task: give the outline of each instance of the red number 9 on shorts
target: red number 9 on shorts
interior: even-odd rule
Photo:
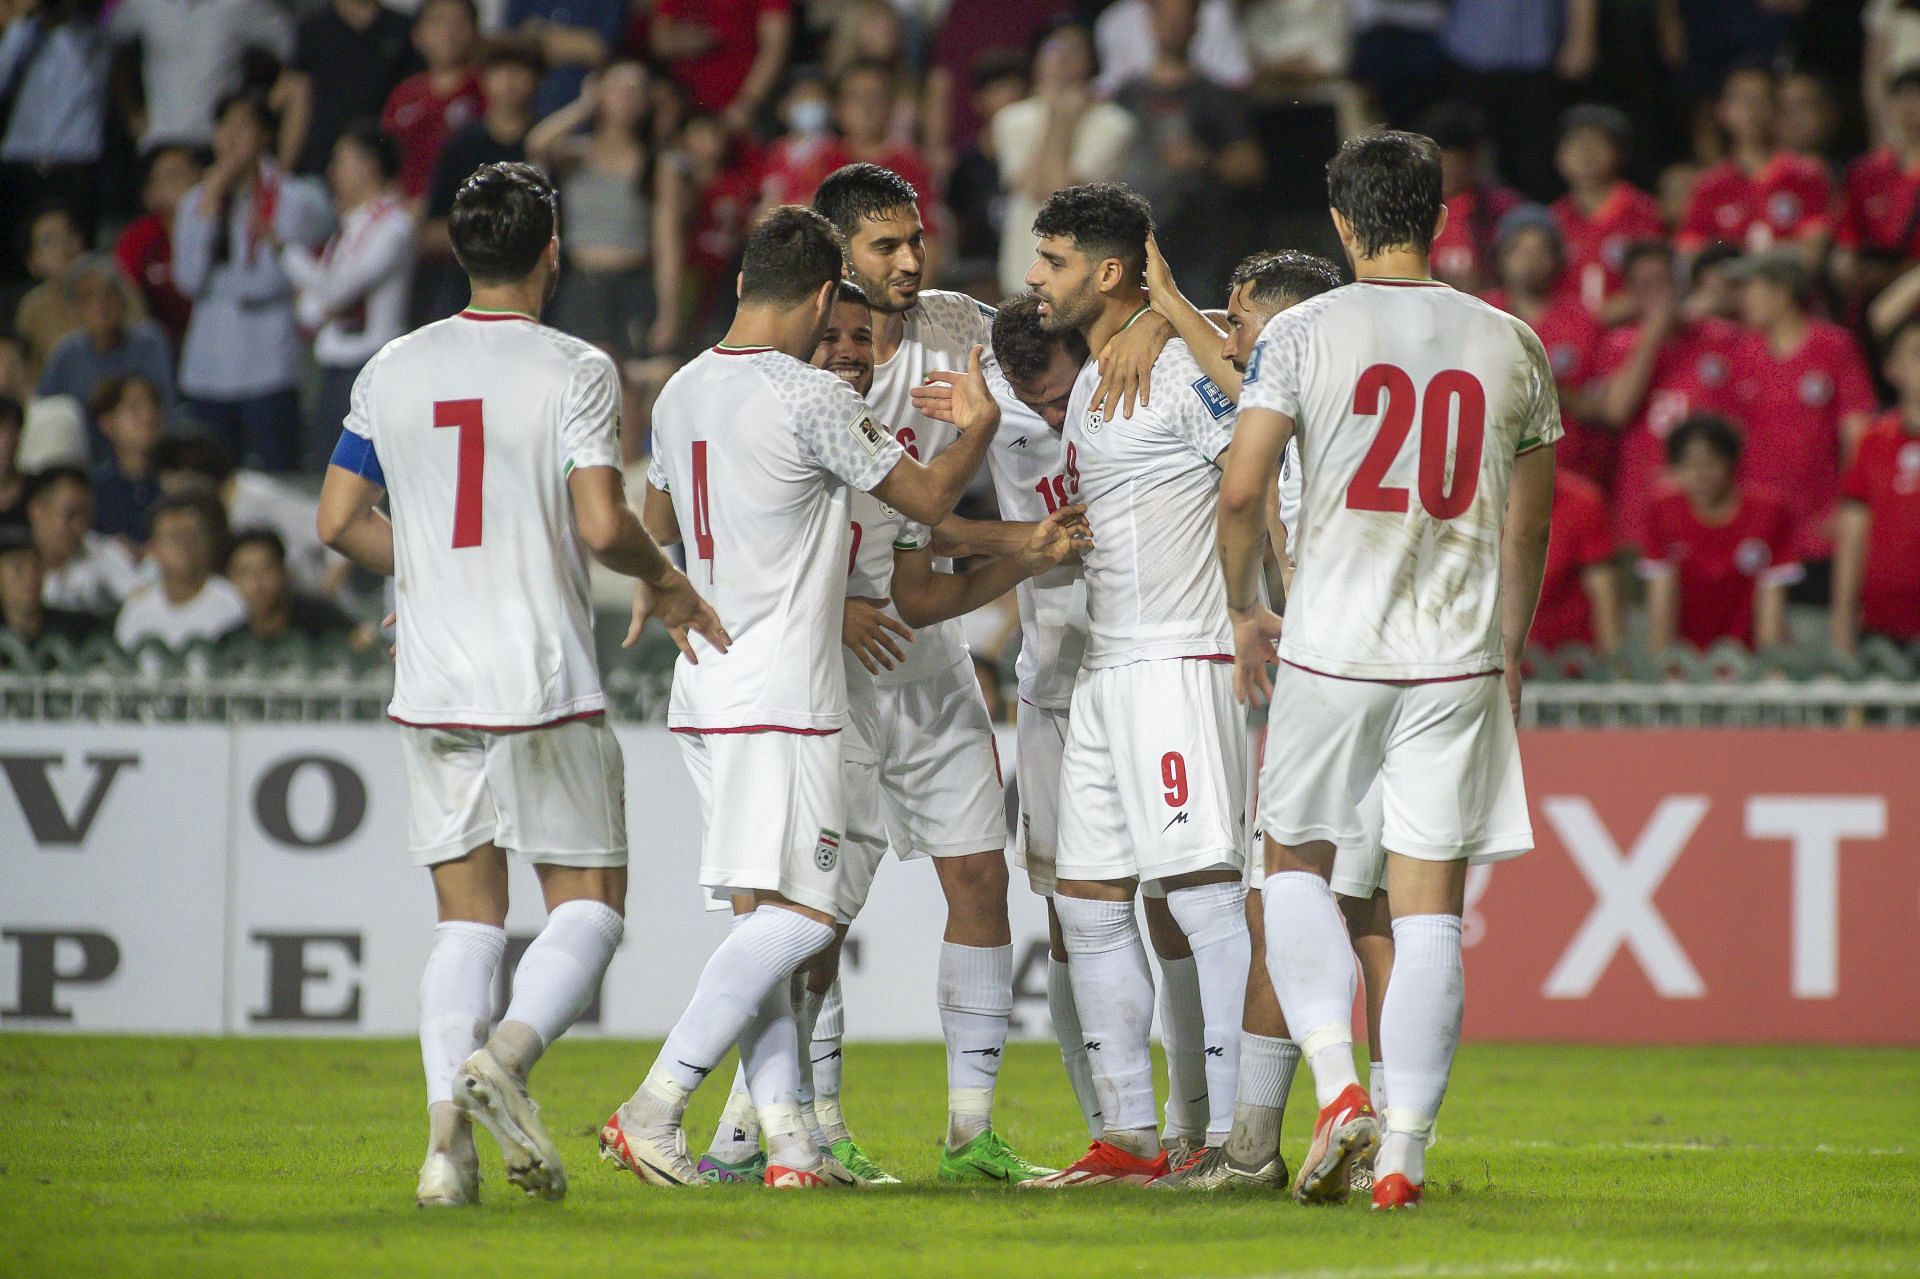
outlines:
[[[1189,791],[1186,767],[1182,755],[1177,752],[1168,752],[1163,757],[1161,763],[1162,779],[1165,790],[1164,798],[1168,806],[1176,808],[1184,806],[1189,797]]]

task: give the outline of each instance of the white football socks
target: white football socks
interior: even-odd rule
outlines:
[[[422,974],[420,989],[420,1042],[429,1106],[451,1102],[453,1078],[465,1060],[485,1043],[492,1014],[494,977],[507,943],[505,929],[472,921],[445,921],[435,925],[434,942]]]
[[[816,1117],[828,1142],[849,1137],[842,1107],[844,1012],[840,979],[836,979],[824,994],[814,1023],[810,1047],[810,1061]]]
[[[1153,984],[1132,901],[1099,901],[1062,896],[1054,899],[1067,949],[1075,1004],[1079,1011],[1091,1070],[1104,1119],[1106,1139],[1145,1157],[1154,1152],[1154,1088],[1149,1044],[1154,1003]]]
[[[751,1158],[759,1150],[760,1122],[746,1084],[744,1069],[737,1067],[734,1082],[707,1153],[714,1158],[732,1165]]]
[[[1246,887],[1238,880],[1178,889],[1168,894],[1168,906],[1192,948],[1204,1021],[1204,1071],[1209,1099],[1208,1146],[1224,1145],[1234,1124],[1242,1024],[1251,947],[1245,912]]]
[[[1395,959],[1381,1015],[1381,1034],[1389,1108],[1386,1113],[1387,1136],[1376,1163],[1376,1176],[1399,1172],[1417,1184],[1423,1182],[1425,1146],[1443,1097],[1459,1040],[1464,1002],[1464,974],[1461,956],[1461,921],[1458,916],[1430,914],[1399,917],[1393,920]]]
[[[1378,1060],[1370,1062],[1368,1085],[1371,1103],[1377,1115],[1384,1116],[1387,1106],[1387,1096],[1384,1064]]]
[[[792,979],[791,995],[796,1025],[797,1060],[799,1072],[799,1090],[798,1099],[802,1123],[817,1146],[823,1149],[829,1144],[816,1113],[811,1056],[812,1034],[824,996],[814,994],[806,988],[808,968],[797,969]]]
[[[546,925],[525,951],[513,975],[513,994],[502,1020],[502,1031],[512,1022],[531,1031],[537,1042],[522,1036],[495,1034],[504,1051],[494,1051],[502,1064],[524,1078],[547,1047],[560,1037],[591,1004],[625,928],[621,915],[605,904],[595,900],[569,900],[552,909]]]
[[[780,981],[767,991],[755,1016],[748,1022],[739,1039],[740,1058],[765,1138],[770,1162],[789,1168],[809,1170],[819,1167],[820,1154],[803,1117],[800,1102],[799,1038],[789,984]]]
[[[787,980],[791,971],[831,942],[834,928],[781,907],[764,904],[736,925],[707,962],[686,1010],[671,1032],[645,1081],[627,1105],[650,1122],[678,1124],[688,1098],[759,1015],[770,991],[778,990],[783,1004],[787,998]],[[665,1109],[649,1104],[649,1097]]]
[[[1064,1067],[1091,1139],[1098,1140],[1104,1131],[1098,1096],[1093,1081],[1080,1020],[1074,1000],[1068,963],[1048,955],[1047,988],[1050,1019],[1060,1048]]]
[[[1323,1108],[1358,1079],[1352,1055],[1351,1025],[1357,985],[1355,961],[1347,929],[1327,881],[1310,872],[1283,872],[1268,877],[1263,892],[1269,973],[1288,1026],[1293,1030],[1312,1068],[1318,1106]]]
[[[1171,959],[1156,956],[1161,975],[1158,1002],[1162,1044],[1168,1070],[1168,1091],[1165,1110],[1165,1130],[1169,1139],[1180,1137],[1196,1143],[1202,1140],[1208,1126],[1210,1105],[1205,1056],[1205,1018],[1196,960],[1191,956]]]
[[[947,1052],[949,1095],[948,1148],[957,1149],[990,1127],[994,1094],[1005,1046],[1012,1007],[1013,948],[1011,943],[995,947],[974,947],[943,941],[939,956],[937,1001]]]
[[[1242,1032],[1236,1102],[1232,1133],[1226,1144],[1229,1157],[1242,1168],[1259,1168],[1279,1152],[1285,1104],[1302,1052],[1295,1041]]]

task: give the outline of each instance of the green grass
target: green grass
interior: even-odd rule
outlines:
[[[564,1205],[529,1202],[506,1186],[483,1135],[484,1206],[423,1214],[410,1197],[425,1131],[417,1052],[412,1042],[78,1038],[0,1035],[0,1276],[388,1274],[1009,1276],[1316,1274],[1322,1276],[1919,1274],[1920,1052],[1818,1048],[1641,1049],[1474,1045],[1463,1051],[1429,1167],[1428,1201],[1418,1213],[1379,1217],[1362,1208],[1305,1210],[1278,1196],[1200,1199],[1116,1189],[1056,1195],[944,1188],[931,1183],[943,1115],[942,1051],[936,1046],[855,1046],[849,1053],[846,1102],[856,1136],[912,1184],[897,1191],[800,1195],[755,1191],[670,1192],[646,1188],[594,1159],[595,1128],[645,1071],[651,1048],[611,1042],[563,1042],[534,1076],[573,1179]],[[1008,1053],[999,1127],[1027,1155],[1063,1162],[1085,1145],[1053,1048],[1026,1044]],[[721,1101],[723,1069],[689,1119],[692,1144],[702,1146]],[[1296,1161],[1304,1147],[1312,1097],[1296,1091],[1285,1152]]]

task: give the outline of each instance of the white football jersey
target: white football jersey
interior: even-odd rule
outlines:
[[[1170,340],[1153,365],[1153,403],[1136,405],[1133,417],[1108,420],[1088,410],[1100,378],[1097,361],[1090,358],[1075,382],[1064,427],[1064,446],[1074,454],[1094,543],[1085,560],[1090,632],[1083,665],[1093,670],[1151,659],[1232,656],[1232,633],[1214,547],[1220,473],[1214,460],[1230,444],[1236,406],[1198,366],[1184,342]]]
[[[904,455],[899,445],[877,426],[866,403],[842,379],[769,348],[713,348],[687,363],[666,383],[656,403],[650,482],[671,495],[692,581],[717,612],[733,643],[724,655],[694,636],[698,663],[678,660],[669,708],[669,727],[687,731],[778,729],[831,733],[845,726],[846,686],[841,652],[842,612],[851,553],[848,487],[870,491]]]
[[[1016,664],[1019,698],[1032,705],[1061,711],[1068,708],[1087,642],[1086,584],[1080,564],[1070,562],[1023,581],[1015,589],[1021,624],[1021,643]],[[1056,510],[1079,500],[1080,480],[1076,449],[1014,395],[997,368],[990,371],[989,382],[1002,409],[1002,421],[987,457],[1001,519],[1037,523]]]
[[[925,525],[910,520],[869,493],[854,490],[849,497],[851,544],[846,592],[847,597],[882,598],[890,590],[895,550],[919,550],[931,542],[931,532]],[[848,730],[843,746],[843,756],[865,763],[877,763],[880,726],[875,675],[868,671],[851,649],[841,646],[848,691]],[[905,654],[914,646],[893,637]]]
[[[1297,440],[1290,438],[1284,450],[1279,464],[1277,485],[1278,497],[1278,519],[1287,533],[1287,547],[1275,548],[1277,552],[1289,555],[1297,548],[1297,525],[1301,502],[1300,464]]]
[[[1502,528],[1515,457],[1562,436],[1554,377],[1542,345],[1524,322],[1440,283],[1356,282],[1283,311],[1267,324],[1249,362],[1240,406],[1275,410],[1294,418],[1300,440],[1303,488],[1294,580],[1280,656],[1301,668],[1348,678],[1407,680],[1447,678],[1497,671],[1504,659],[1499,626]]]
[[[923,415],[913,407],[909,394],[933,371],[965,372],[971,347],[982,345],[984,361],[991,362],[990,331],[993,309],[963,294],[927,289],[904,317],[904,330],[900,346],[889,361],[876,365],[873,384],[867,398],[878,420],[893,433],[908,455],[927,462],[958,437],[955,427]],[[876,678],[881,686],[905,683],[948,670],[968,656],[962,621],[956,618],[919,631],[902,664]],[[944,572],[952,566],[943,560],[938,566]]]
[[[520,316],[468,311],[391,341],[366,364],[354,384],[345,430],[370,441],[388,490],[395,545],[398,654],[391,718],[409,725],[496,728],[535,726],[601,711],[604,706],[593,644],[587,557],[576,531],[567,475],[576,467],[620,467],[620,379],[610,358],[591,345]]]

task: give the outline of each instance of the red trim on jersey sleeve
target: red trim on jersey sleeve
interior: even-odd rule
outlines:
[[[533,725],[511,725],[507,726],[452,723],[419,723],[402,719],[392,714],[388,715],[389,720],[406,727],[450,731],[475,731],[508,734],[513,734],[556,727],[570,723],[604,716],[604,709],[596,709],[565,716]]]
[[[1280,662],[1319,677],[1349,682],[1362,682],[1400,686],[1407,685],[1441,684],[1483,678],[1504,673],[1503,668],[1494,668],[1488,671],[1443,677],[1400,679],[1378,679],[1330,674],[1281,657]]]
[[[722,735],[767,732],[777,732],[803,736],[826,736],[840,733],[840,729],[797,728],[788,726],[765,724],[706,728],[682,726],[671,727],[670,732],[691,735]]]

